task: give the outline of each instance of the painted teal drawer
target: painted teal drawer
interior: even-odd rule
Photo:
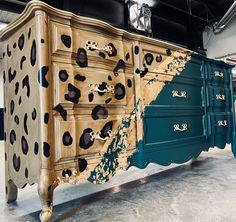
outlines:
[[[190,138],[197,137],[204,135],[204,116],[202,111],[195,113],[197,112],[191,114],[191,112],[187,113],[183,111],[179,110],[166,110],[165,114],[160,112],[160,113],[156,110],[157,113],[148,114],[148,111],[144,116],[144,142],[146,145],[154,143],[162,143],[184,139]]]
[[[201,84],[197,85],[193,85],[185,83],[171,82],[167,82],[160,94],[158,95],[157,99],[152,102],[151,105],[161,105],[182,106],[203,106],[203,102],[202,98],[203,92],[203,88]]]
[[[212,82],[216,84],[222,84],[229,83],[229,79],[230,80],[226,69],[224,68],[225,67],[216,63],[211,63],[206,65],[207,73],[207,79]]]

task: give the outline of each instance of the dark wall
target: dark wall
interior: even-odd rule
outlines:
[[[0,108],[0,140],[3,140],[4,138],[4,129],[3,114],[3,108]]]

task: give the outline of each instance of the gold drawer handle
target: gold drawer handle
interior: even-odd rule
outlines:
[[[219,120],[218,122],[218,126],[227,126],[227,120]]]
[[[174,124],[173,127],[174,127],[174,131],[187,131],[187,127],[188,127],[187,123],[183,123],[185,124],[182,124],[182,128],[181,129],[179,124]]]
[[[173,90],[172,93],[172,97],[186,98],[187,96],[187,95],[186,91],[182,91],[178,92],[177,90]]]
[[[216,97],[217,100],[225,100],[225,95],[224,94],[220,95],[222,94],[217,94]]]
[[[99,46],[98,48],[98,43],[94,42],[88,40],[87,42],[86,40],[86,47],[88,50],[95,51],[95,50],[105,52],[109,54],[112,54],[112,46],[108,45],[104,45],[104,46],[100,48]]]
[[[107,85],[103,88],[105,89],[99,89],[100,84],[89,84],[88,86],[90,89],[89,88],[90,92],[99,92],[103,93],[114,92],[114,86],[112,85]]]
[[[219,71],[215,71],[214,73],[216,78],[217,77],[223,78],[224,77],[224,73]]]
[[[98,140],[106,141],[107,139],[111,138],[114,134],[114,132],[110,130],[107,132],[108,136],[103,138],[104,137],[99,136],[101,135],[101,132],[99,131],[95,133],[93,132],[90,133],[91,139],[90,140],[92,141],[97,139]]]

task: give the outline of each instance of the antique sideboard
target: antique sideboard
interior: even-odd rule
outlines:
[[[95,184],[101,184],[112,178],[119,169],[127,170],[132,165],[143,169],[151,162],[163,165],[174,163],[182,163],[199,156],[202,151],[206,151],[211,147],[225,148],[226,143],[232,143],[234,135],[234,119],[232,78],[231,71],[232,67],[222,62],[209,59],[189,50],[164,42],[118,29],[102,21],[75,15],[69,12],[58,10],[40,1],[31,1],[17,20],[7,26],[0,34],[3,51],[3,67],[5,103],[4,115],[5,121],[5,152],[6,192],[7,202],[15,201],[17,197],[17,189],[33,183],[38,183],[38,191],[42,205],[41,221],[49,221],[52,213],[53,190],[62,183],[75,183],[81,180],[87,180]]]

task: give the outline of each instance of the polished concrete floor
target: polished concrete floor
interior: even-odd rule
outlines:
[[[53,222],[71,221],[76,222],[143,222],[236,222],[236,158],[235,160],[228,146],[226,150],[212,149],[210,152],[202,154],[198,161],[193,164],[188,163],[181,165],[173,165],[169,167],[163,167],[151,164],[144,170],[133,168],[126,172],[119,172],[118,175],[105,185],[95,185],[83,182],[77,185],[64,185],[56,189],[55,194],[55,205],[54,209]],[[7,205],[4,201],[4,167],[0,167],[0,178],[2,178],[0,186],[0,222],[22,221],[38,221],[40,205],[37,195],[37,189],[36,185],[19,190],[18,201],[14,204]],[[0,162],[3,166],[3,145],[0,141]]]

